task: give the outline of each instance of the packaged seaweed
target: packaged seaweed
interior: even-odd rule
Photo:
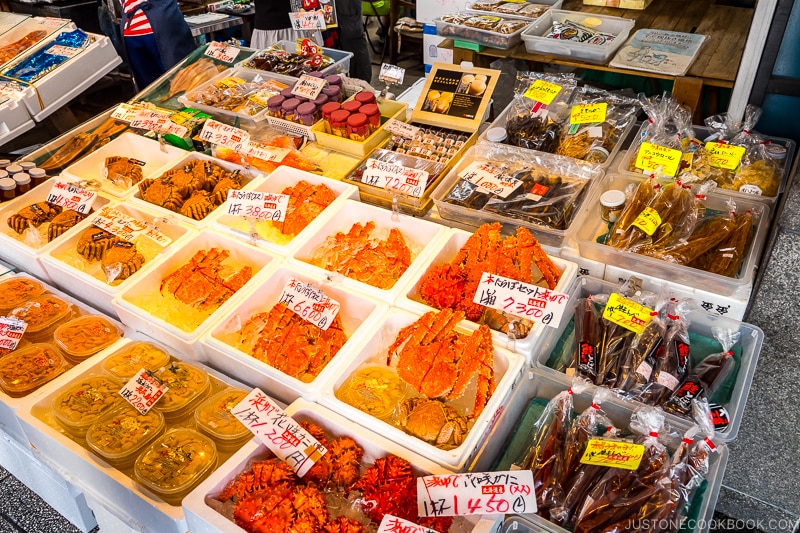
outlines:
[[[733,221],[724,227],[723,238],[689,263],[690,266],[704,270],[711,273],[732,277],[737,276],[747,251],[753,233],[752,229],[755,222],[755,214],[748,210],[742,214],[733,213]]]
[[[618,248],[623,247],[623,240],[627,235],[631,226],[640,214],[654,199],[660,186],[655,179],[655,175],[651,175],[649,179],[643,180],[632,190],[627,193],[628,199],[625,207],[613,226],[610,231],[606,244],[613,247]]]
[[[558,142],[559,125],[569,117],[568,103],[576,86],[576,80],[570,75],[557,75],[533,72],[518,72],[515,85],[515,95],[508,112],[506,127],[509,144],[520,147],[548,152],[554,152]]]
[[[575,356],[573,365],[579,375],[593,382],[597,379],[599,363],[599,341],[601,334],[601,323],[603,306],[595,299],[591,297],[579,299],[575,309]]]

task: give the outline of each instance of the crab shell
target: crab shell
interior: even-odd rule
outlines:
[[[125,241],[120,241],[107,249],[102,259],[102,267],[109,281],[126,279],[139,270],[145,264],[145,257],[138,251],[133,243]]]
[[[48,229],[48,241],[51,241],[60,236],[68,230],[73,227],[86,218],[87,215],[71,210],[64,210],[52,220]]]
[[[156,180],[144,180],[139,183],[139,187],[142,194],[142,198],[146,201],[165,208],[174,212],[178,212],[183,202],[183,198],[169,179],[163,177]]]
[[[399,425],[414,436],[440,447],[452,445],[457,446],[461,445],[468,429],[467,420],[452,407],[436,400],[430,400],[423,398],[410,398],[400,405]]]
[[[185,201],[180,210],[180,214],[196,220],[201,220],[207,216],[212,211],[214,207],[211,194],[204,190],[197,190]]]
[[[114,175],[119,175],[129,179],[131,184],[138,184],[143,178],[142,166],[130,158],[119,156],[106,157],[105,164],[107,178],[114,181]]]
[[[38,227],[43,223],[51,220],[62,211],[61,206],[44,202],[39,202],[27,206],[9,217],[7,221],[8,226],[18,233],[23,233],[29,226]]]
[[[88,260],[101,260],[108,248],[121,241],[121,239],[113,234],[95,226],[92,226],[85,229],[78,239],[77,246],[77,252]]]
[[[187,197],[194,192],[203,188],[205,184],[204,180],[194,174],[192,166],[187,164],[183,167],[171,170],[162,175],[162,178],[167,178],[177,190],[182,197]]]

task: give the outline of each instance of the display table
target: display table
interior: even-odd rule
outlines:
[[[243,19],[238,16],[227,15],[225,18],[219,18],[215,20],[211,20],[204,22],[195,23],[190,20],[199,16],[189,17],[185,17],[188,25],[194,38],[204,34],[209,34],[232,27],[243,25]]]

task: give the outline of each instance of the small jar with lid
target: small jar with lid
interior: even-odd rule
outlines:
[[[326,133],[330,134],[332,133],[331,126],[331,115],[332,113],[341,109],[341,105],[337,102],[328,102],[321,107],[321,117],[324,123],[323,125]]]
[[[360,142],[366,141],[370,134],[370,130],[367,118],[367,116],[362,113],[357,113],[350,115],[347,121],[347,129],[348,137],[352,140]]]
[[[608,150],[601,146],[595,146],[590,150],[585,159],[587,162],[596,163],[603,163],[607,160],[610,155]]]
[[[296,114],[297,108],[300,104],[299,99],[295,98],[290,98],[285,100],[282,104],[281,111],[281,115],[284,120],[295,121]]]
[[[36,168],[36,164],[33,162],[28,161],[24,161],[19,163],[19,166],[24,170],[22,171],[27,172],[30,170],[34,168]]]
[[[344,109],[340,109],[331,113],[330,123],[331,125],[331,133],[337,136],[347,138],[348,136],[348,129],[347,125],[350,113]]]
[[[47,178],[46,172],[44,169],[36,168],[32,168],[28,173],[30,177],[31,181],[31,186],[35,187],[39,185],[44,182]]]
[[[336,86],[341,87],[342,83],[342,81],[341,77],[337,74],[330,74],[332,75],[325,76],[325,80],[329,86]]]
[[[486,139],[491,142],[495,142],[500,143],[504,142],[507,138],[507,132],[505,128],[501,127],[494,127],[486,130]]]
[[[328,97],[324,93],[320,93],[317,98],[313,100],[313,102],[319,109],[329,101]]]
[[[362,105],[377,103],[376,102],[375,94],[370,91],[363,90],[355,94],[354,99]]]
[[[293,86],[288,88],[284,89],[280,92],[281,97],[282,96],[286,99],[295,98],[295,97],[292,93]]]
[[[8,159],[0,159],[0,169],[6,169],[4,168],[11,164],[11,161]]]
[[[308,72],[307,75],[312,77],[320,79],[324,78],[324,76],[321,72],[317,71],[310,71],[312,72]]]
[[[29,174],[23,172],[19,172],[21,173],[14,174],[13,178],[15,182],[16,186],[15,194],[19,196],[26,193],[30,190],[31,186],[31,180]]]
[[[0,179],[0,201],[5,202],[14,199],[16,195],[16,183],[14,179],[10,177]]]
[[[328,101],[337,102],[341,101],[342,94],[343,94],[340,86],[332,85],[328,85],[322,89],[322,94],[324,94],[328,97]]]
[[[296,121],[302,125],[309,126],[313,125],[316,120],[317,108],[313,102],[305,102],[298,105],[296,112]]]
[[[606,191],[600,196],[601,212],[601,218],[608,223],[615,223],[625,207],[626,199],[625,192],[618,190],[612,189]]]
[[[10,164],[12,165],[8,165],[5,169],[9,176],[14,176],[12,175],[23,171],[22,167],[18,164]]]
[[[5,178],[6,178],[10,177],[8,173],[4,170],[0,169],[0,179]]]
[[[367,116],[368,123],[370,130],[370,134],[375,132],[380,126],[380,122],[381,116],[380,111],[377,104],[369,104],[361,106],[360,112]]]
[[[267,100],[268,114],[269,116],[281,118],[281,109],[282,103],[287,99],[283,96],[279,94],[271,97]]]
[[[355,100],[350,100],[342,103],[342,109],[347,110],[350,114],[360,113],[361,104]]]

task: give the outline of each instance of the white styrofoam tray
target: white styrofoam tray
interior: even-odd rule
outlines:
[[[17,96],[12,96],[6,101],[0,104],[0,146],[2,146],[7,142],[12,140],[23,133],[33,128],[35,124],[30,115],[24,103],[19,100]],[[0,100],[3,100],[4,96],[0,95]]]
[[[325,224],[294,253],[289,262],[299,268],[325,275],[331,274],[325,270],[310,263],[316,250],[322,245],[328,236],[332,236],[339,232],[348,233],[355,223],[365,224],[372,221],[376,224],[373,234],[385,239],[389,230],[396,228],[401,232],[411,251],[411,264],[405,272],[390,289],[380,289],[344,276],[336,275],[335,279],[341,278],[341,283],[346,287],[350,287],[391,304],[399,297],[405,284],[416,277],[421,264],[427,256],[434,252],[439,240],[446,234],[446,228],[435,223],[405,215],[397,215],[388,210],[357,202],[348,200]]]
[[[454,258],[472,235],[472,233],[458,229],[450,229],[446,238],[435,253],[429,256],[421,265],[417,278],[404,288],[402,294],[395,304],[402,309],[421,314],[435,310],[435,308],[425,303],[419,293],[419,287],[422,279],[430,268],[449,262]],[[530,362],[542,331],[546,326],[537,322],[526,337],[519,339],[511,339],[508,335],[496,330],[492,330],[493,339],[496,346],[502,346],[523,356]],[[566,293],[576,276],[577,265],[571,261],[567,261],[551,256],[551,259],[561,273],[561,277],[554,290],[555,292]]]
[[[287,244],[279,244],[266,239],[264,235],[270,235],[265,231],[259,231],[261,226],[271,225],[271,221],[261,221],[253,223],[259,235],[254,244],[280,256],[286,257],[294,253],[299,247],[316,233],[321,230],[328,218],[343,205],[346,199],[359,200],[359,191],[357,187],[338,180],[331,179],[287,166],[280,166],[267,176],[263,181],[259,180],[250,190],[257,192],[282,193],[285,188],[295,186],[301,180],[314,185],[325,185],[336,195],[336,199],[328,206],[298,234],[291,239]],[[249,221],[242,217],[225,214],[224,209],[220,209],[210,215],[212,227],[252,243],[251,228]]]
[[[465,436],[461,445],[449,450],[444,450],[406,433],[401,429],[383,420],[374,417],[359,409],[340,400],[335,394],[345,381],[364,364],[385,366],[387,361],[387,351],[401,329],[416,322],[421,316],[398,309],[391,309],[365,337],[366,342],[350,357],[338,376],[324,384],[323,394],[318,402],[363,426],[379,432],[399,445],[420,454],[453,471],[462,471],[469,467],[483,441],[490,432],[497,417],[502,410],[506,399],[520,377],[524,361],[522,357],[501,347],[494,346],[494,375],[496,388],[483,410]],[[471,412],[474,405],[475,390],[470,386],[462,398],[447,403],[461,408],[460,412]],[[469,334],[477,328],[471,323],[463,320],[455,330],[460,333]],[[397,367],[394,356],[390,368]]]
[[[30,17],[30,15],[7,12],[0,12],[0,35],[4,34],[15,26],[24,21]]]
[[[130,326],[179,351],[184,359],[195,359],[203,355],[198,340],[212,324],[229,313],[252,287],[257,286],[265,276],[277,266],[278,262],[273,256],[251,245],[233,240],[210,229],[206,229],[201,233],[192,235],[189,239],[173,249],[170,256],[148,268],[135,284],[131,284],[118,293],[112,301],[112,305],[122,321]],[[192,331],[186,331],[138,306],[131,300],[150,294],[155,303],[161,297],[159,289],[162,279],[188,263],[197,252],[210,250],[212,248],[229,251],[230,255],[223,265],[237,265],[236,271],[245,266],[252,267],[252,278],[238,291],[214,311]],[[163,307],[158,308],[165,312],[171,311]]]
[[[50,39],[53,34],[64,31],[72,31],[77,28],[70,20],[47,17],[31,17],[20,22],[4,33],[0,37],[0,49],[10,45],[24,38],[33,32],[40,31],[45,32],[45,35],[37,42],[6,62],[0,63],[0,69],[31,54],[43,47]]]
[[[174,164],[185,156],[186,152],[182,149],[141,136],[129,131],[121,135],[102,147],[65,168],[63,172],[65,176],[79,180],[95,180],[102,184],[100,190],[119,198],[126,198],[137,190],[135,184],[125,187],[110,180],[105,175],[105,158],[116,156],[136,159],[144,163],[142,167],[142,179],[156,178],[161,175],[166,168],[173,168]]]

